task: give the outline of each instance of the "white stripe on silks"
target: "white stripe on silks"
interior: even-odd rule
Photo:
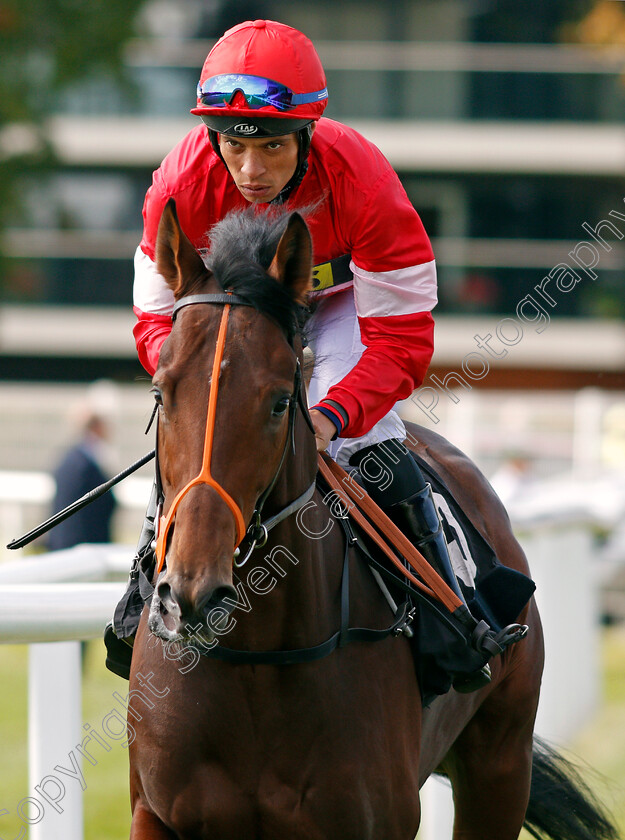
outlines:
[[[174,303],[174,295],[164,278],[157,272],[154,262],[138,247],[136,251],[134,260],[135,276],[133,290],[133,298],[134,306],[146,313],[171,316]]]
[[[436,264],[433,260],[424,264],[383,272],[371,272],[362,270],[352,260],[349,267],[354,276],[354,293],[357,312],[360,317],[372,317],[405,315],[432,310],[437,302]]]

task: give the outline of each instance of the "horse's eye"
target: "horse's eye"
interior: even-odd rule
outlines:
[[[163,404],[163,399],[162,394],[159,388],[153,387],[150,392],[153,394],[155,401],[157,405],[162,406]]]
[[[288,409],[290,404],[290,396],[283,396],[275,402],[272,411],[272,416],[276,417],[280,417],[284,415]]]

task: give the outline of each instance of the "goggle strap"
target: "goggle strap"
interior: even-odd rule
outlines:
[[[328,90],[326,86],[323,90],[311,93],[299,94],[292,94],[292,102],[294,105],[303,104],[307,104],[311,102],[319,101],[328,97]]]

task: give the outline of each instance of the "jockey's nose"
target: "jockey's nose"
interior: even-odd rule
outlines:
[[[263,175],[266,169],[261,153],[254,148],[248,149],[243,153],[243,159],[241,165],[241,173],[251,179],[259,178]]]

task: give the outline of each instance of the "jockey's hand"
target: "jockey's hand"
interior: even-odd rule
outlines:
[[[334,423],[320,411],[312,409],[310,415],[315,432],[317,451],[324,451],[336,433],[337,429]]]

